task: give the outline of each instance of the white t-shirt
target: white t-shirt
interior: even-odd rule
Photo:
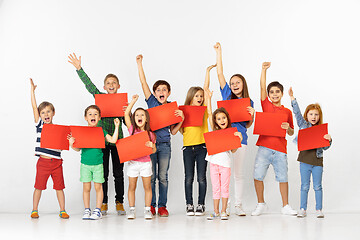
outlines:
[[[206,160],[211,163],[219,165],[225,167],[231,167],[231,162],[232,156],[231,151],[226,151],[224,152],[219,153],[212,155],[207,155],[205,159]]]

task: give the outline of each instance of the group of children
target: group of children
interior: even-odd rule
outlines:
[[[126,214],[124,207],[124,181],[123,172],[124,164],[120,162],[115,144],[123,135],[121,122],[127,126],[130,136],[146,131],[150,140],[145,145],[153,150],[151,155],[132,160],[127,163],[127,174],[129,178],[128,196],[129,208],[127,219],[136,219],[135,194],[138,176],[141,176],[145,193],[144,219],[151,219],[157,212],[160,217],[167,217],[168,172],[171,155],[170,133],[174,136],[179,130],[183,137],[183,157],[185,177],[184,181],[186,205],[186,216],[201,216],[205,214],[205,200],[207,185],[206,173],[208,161],[212,186],[214,210],[206,219],[211,220],[218,218],[224,220],[228,219],[229,213],[228,199],[232,160],[235,186],[235,215],[246,216],[242,206],[243,184],[243,167],[247,146],[247,129],[252,125],[255,113],[253,100],[247,110],[253,120],[241,122],[232,122],[226,108],[218,108],[213,113],[211,105],[213,92],[209,90],[211,69],[216,67],[221,93],[223,100],[250,98],[245,77],[235,73],[227,84],[223,73],[221,44],[217,43],[214,47],[216,54],[216,64],[207,67],[204,87],[191,87],[188,91],[184,105],[197,106],[207,106],[201,126],[181,127],[185,118],[182,110],[175,110],[174,115],[183,119],[179,123],[159,129],[153,132],[150,128],[150,119],[148,111],[143,108],[138,108],[132,113],[132,108],[140,96],[134,95],[125,110],[124,117],[101,117],[101,111],[97,105],[91,105],[85,109],[85,119],[90,127],[102,127],[106,144],[105,149],[89,148],[80,149],[73,146],[76,140],[71,134],[68,135],[69,145],[76,151],[81,151],[80,181],[83,182],[83,199],[85,208],[83,219],[99,220],[108,210],[108,189],[109,159],[111,155],[115,185],[115,203],[118,214]],[[258,203],[251,215],[256,216],[261,215],[267,208],[264,198],[264,186],[263,182],[270,164],[273,166],[280,190],[283,205],[282,214],[306,217],[307,197],[312,173],[315,193],[317,217],[324,217],[322,210],[322,191],[323,153],[328,147],[302,151],[299,154],[301,181],[301,203],[299,212],[292,209],[288,203],[287,144],[286,138],[260,135],[256,145],[259,146],[255,161],[254,172],[254,182]],[[38,107],[35,98],[36,86],[31,79],[31,100],[38,137],[35,153],[38,158],[33,204],[32,218],[38,218],[38,206],[42,190],[46,190],[47,178],[52,177],[60,207],[60,217],[65,219],[70,217],[65,211],[64,182],[62,168],[61,150],[40,148],[41,131],[44,124],[51,124],[56,110],[50,102],[42,102]],[[261,104],[263,112],[281,113],[287,115],[287,121],[280,125],[290,136],[294,134],[292,112],[280,104],[283,93],[283,86],[278,82],[272,82],[266,87],[266,71],[270,66],[270,62],[263,62],[260,82],[261,92]],[[203,133],[208,132],[208,121],[213,131],[234,127],[238,130],[233,134],[240,138],[242,147],[208,156]],[[167,103],[171,90],[170,84],[164,80],[158,80],[153,86],[153,94],[148,86],[142,64],[143,56],[139,54],[136,58],[140,81],[148,108],[156,107]],[[322,112],[319,104],[310,104],[302,116],[298,104],[290,87],[291,104],[300,130],[322,123]],[[76,69],[87,90],[94,96],[101,93],[91,81],[81,66],[81,58],[71,53],[68,60]],[[113,74],[108,74],[104,81],[104,90],[109,94],[115,94],[120,88],[119,79]],[[96,193],[96,208],[91,212],[90,205],[91,182],[93,182]],[[197,206],[194,206],[193,195],[193,186],[195,171],[199,188]],[[327,133],[324,138],[332,142],[331,136]],[[158,183],[158,200],[156,194],[156,179]],[[218,208],[222,199],[221,210]]]

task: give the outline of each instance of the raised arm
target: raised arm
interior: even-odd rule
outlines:
[[[133,95],[132,98],[131,102],[130,102],[125,111],[124,116],[125,123],[128,129],[131,127],[131,111],[134,105],[138,99],[140,97],[137,95]],[[133,127],[135,127],[134,125]]]
[[[294,114],[298,125],[300,129],[305,128],[307,125],[307,123],[301,113],[301,111],[297,102],[293,94],[293,91],[291,86],[289,90],[289,95],[291,99],[291,104],[293,111]]]
[[[114,118],[115,130],[112,136],[108,134],[105,137],[107,142],[112,143],[116,143],[118,139],[119,128],[120,124],[120,121],[117,117],[115,120]]]
[[[261,97],[261,101],[263,101],[267,98],[266,81],[266,72],[269,67],[270,67],[271,63],[272,62],[264,62],[262,65],[261,77],[260,81]]]
[[[207,89],[209,89],[210,81],[210,72],[212,68],[216,67],[216,63],[215,65],[211,65],[206,69],[206,73],[204,85],[204,91]]]
[[[34,85],[33,81],[30,77],[31,91],[31,103],[33,111],[34,119],[34,120],[36,124],[39,120],[39,112],[37,106],[35,95],[35,90],[37,86],[38,85]]]
[[[139,77],[143,91],[146,101],[151,95],[151,91],[146,81],[145,75],[142,64],[143,56],[141,54],[136,57],[136,60],[138,68]]]
[[[72,54],[71,54],[67,57],[69,58],[68,62],[72,64],[76,69],[76,70],[80,70],[81,68],[81,57],[80,55],[78,59],[75,53]]]
[[[226,83],[226,81],[223,72],[222,57],[222,53],[221,46],[219,42],[217,42],[214,46],[214,48],[216,52],[216,58],[217,72],[219,83],[222,90],[225,87]]]
[[[213,129],[214,124],[213,126],[212,114],[211,99],[213,92],[208,89],[204,89],[205,93],[205,100],[207,103],[207,107],[208,117],[211,129],[213,130],[214,128]]]

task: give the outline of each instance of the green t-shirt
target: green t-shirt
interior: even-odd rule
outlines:
[[[87,165],[95,165],[102,164],[103,162],[103,153],[101,148],[82,148],[81,151],[81,163]],[[108,134],[103,128],[104,137]]]

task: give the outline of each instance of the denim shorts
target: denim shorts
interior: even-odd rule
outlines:
[[[260,145],[256,156],[254,170],[254,179],[257,180],[262,181],[265,177],[270,164],[274,165],[273,166],[276,178],[276,181],[281,182],[288,182],[288,171],[287,154],[285,153],[274,150],[261,146]]]

